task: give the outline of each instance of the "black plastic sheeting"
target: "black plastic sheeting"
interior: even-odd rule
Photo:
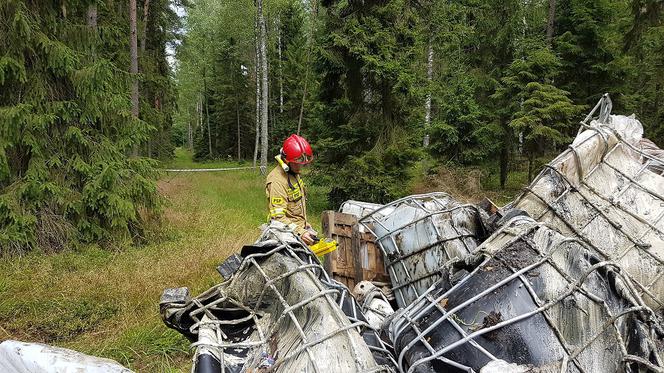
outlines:
[[[404,372],[477,372],[489,362],[498,359],[526,366],[549,367],[561,372],[560,364],[565,361],[567,366],[562,372],[638,372],[661,369],[662,365],[657,356],[656,342],[661,326],[656,316],[638,297],[638,293],[620,273],[620,269],[599,259],[598,255],[579,241],[566,238],[524,216],[514,219],[481,246],[479,255],[469,259],[466,265],[443,269],[442,280],[392,321],[391,333],[398,356],[399,369]],[[455,283],[454,272],[468,273]]]

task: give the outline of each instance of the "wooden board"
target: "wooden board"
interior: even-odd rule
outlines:
[[[338,244],[338,249],[330,254],[325,255],[324,267],[328,273],[332,275],[334,279],[344,284],[352,290],[357,283],[364,280],[389,282],[389,277],[385,270],[383,257],[371,234],[360,232],[360,226],[355,216],[334,211],[325,211],[322,215],[322,226],[324,236],[336,240]]]

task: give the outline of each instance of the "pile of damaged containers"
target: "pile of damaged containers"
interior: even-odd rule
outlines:
[[[165,290],[160,309],[165,323],[190,338],[194,345],[194,372],[588,372],[662,372],[664,285],[664,165],[660,150],[644,138],[641,124],[635,118],[609,115],[610,101],[606,95],[597,107],[601,115],[583,126],[570,148],[551,162],[516,200],[497,211],[463,203],[443,193],[410,196],[384,206],[351,202],[345,204],[342,211],[358,216],[362,229],[374,235],[392,282],[393,302],[369,281],[359,283],[353,293],[330,277],[306,246],[282,226],[273,224],[266,228],[261,238],[218,268],[225,281],[192,299],[184,288]]]

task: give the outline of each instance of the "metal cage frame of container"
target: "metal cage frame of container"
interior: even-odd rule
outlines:
[[[237,302],[227,295],[224,289],[237,277],[233,276],[191,300],[196,306],[188,313],[194,323],[188,330],[195,335],[203,327],[214,327],[218,341],[224,341],[226,337],[218,326],[253,321],[260,339],[259,341],[211,343],[198,341],[191,344],[191,348],[196,350],[193,359],[194,363],[205,348],[218,351],[221,358],[222,373],[224,370],[224,362],[225,350],[234,349],[253,348],[266,345],[276,330],[262,330],[258,318],[262,300],[269,290],[281,303],[283,311],[272,325],[277,326],[280,319],[289,318],[298,332],[300,340],[299,347],[286,356],[280,356],[270,370],[276,372],[283,363],[305,352],[316,373],[329,372],[329,366],[320,366],[310,350],[312,346],[323,342],[340,333],[348,333],[352,330],[357,331],[361,337],[366,333],[373,333],[376,345],[367,344],[372,354],[381,356],[390,361],[388,366],[376,364],[375,368],[363,371],[358,365],[356,371],[365,373],[376,372],[392,372],[396,364],[391,347],[381,339],[377,331],[373,330],[364,319],[360,307],[355,301],[348,288],[328,276],[318,260],[300,239],[296,242],[281,239],[283,234],[292,235],[291,231],[268,227],[257,242],[265,241],[269,238],[277,240],[277,246],[266,252],[253,253],[244,257],[235,273],[245,270],[250,266],[255,267],[262,276],[266,284],[255,306],[251,307]],[[297,309],[319,298],[323,298],[332,307],[341,307],[351,323],[315,340],[307,339],[302,326],[294,313]],[[303,273],[311,279],[320,282],[323,288],[320,292],[295,304],[289,304],[276,287],[274,283],[297,273]],[[276,277],[269,277],[261,267],[261,261],[278,252],[295,260],[298,264],[297,268]],[[214,315],[220,311],[243,311],[247,313],[247,317],[231,320],[221,320]],[[350,300],[350,313],[342,306]],[[212,303],[203,301],[216,295],[217,297]]]

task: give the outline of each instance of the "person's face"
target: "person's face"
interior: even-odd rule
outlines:
[[[292,171],[297,174],[299,174],[301,171],[306,165],[302,164],[294,163],[290,163],[289,166]]]

